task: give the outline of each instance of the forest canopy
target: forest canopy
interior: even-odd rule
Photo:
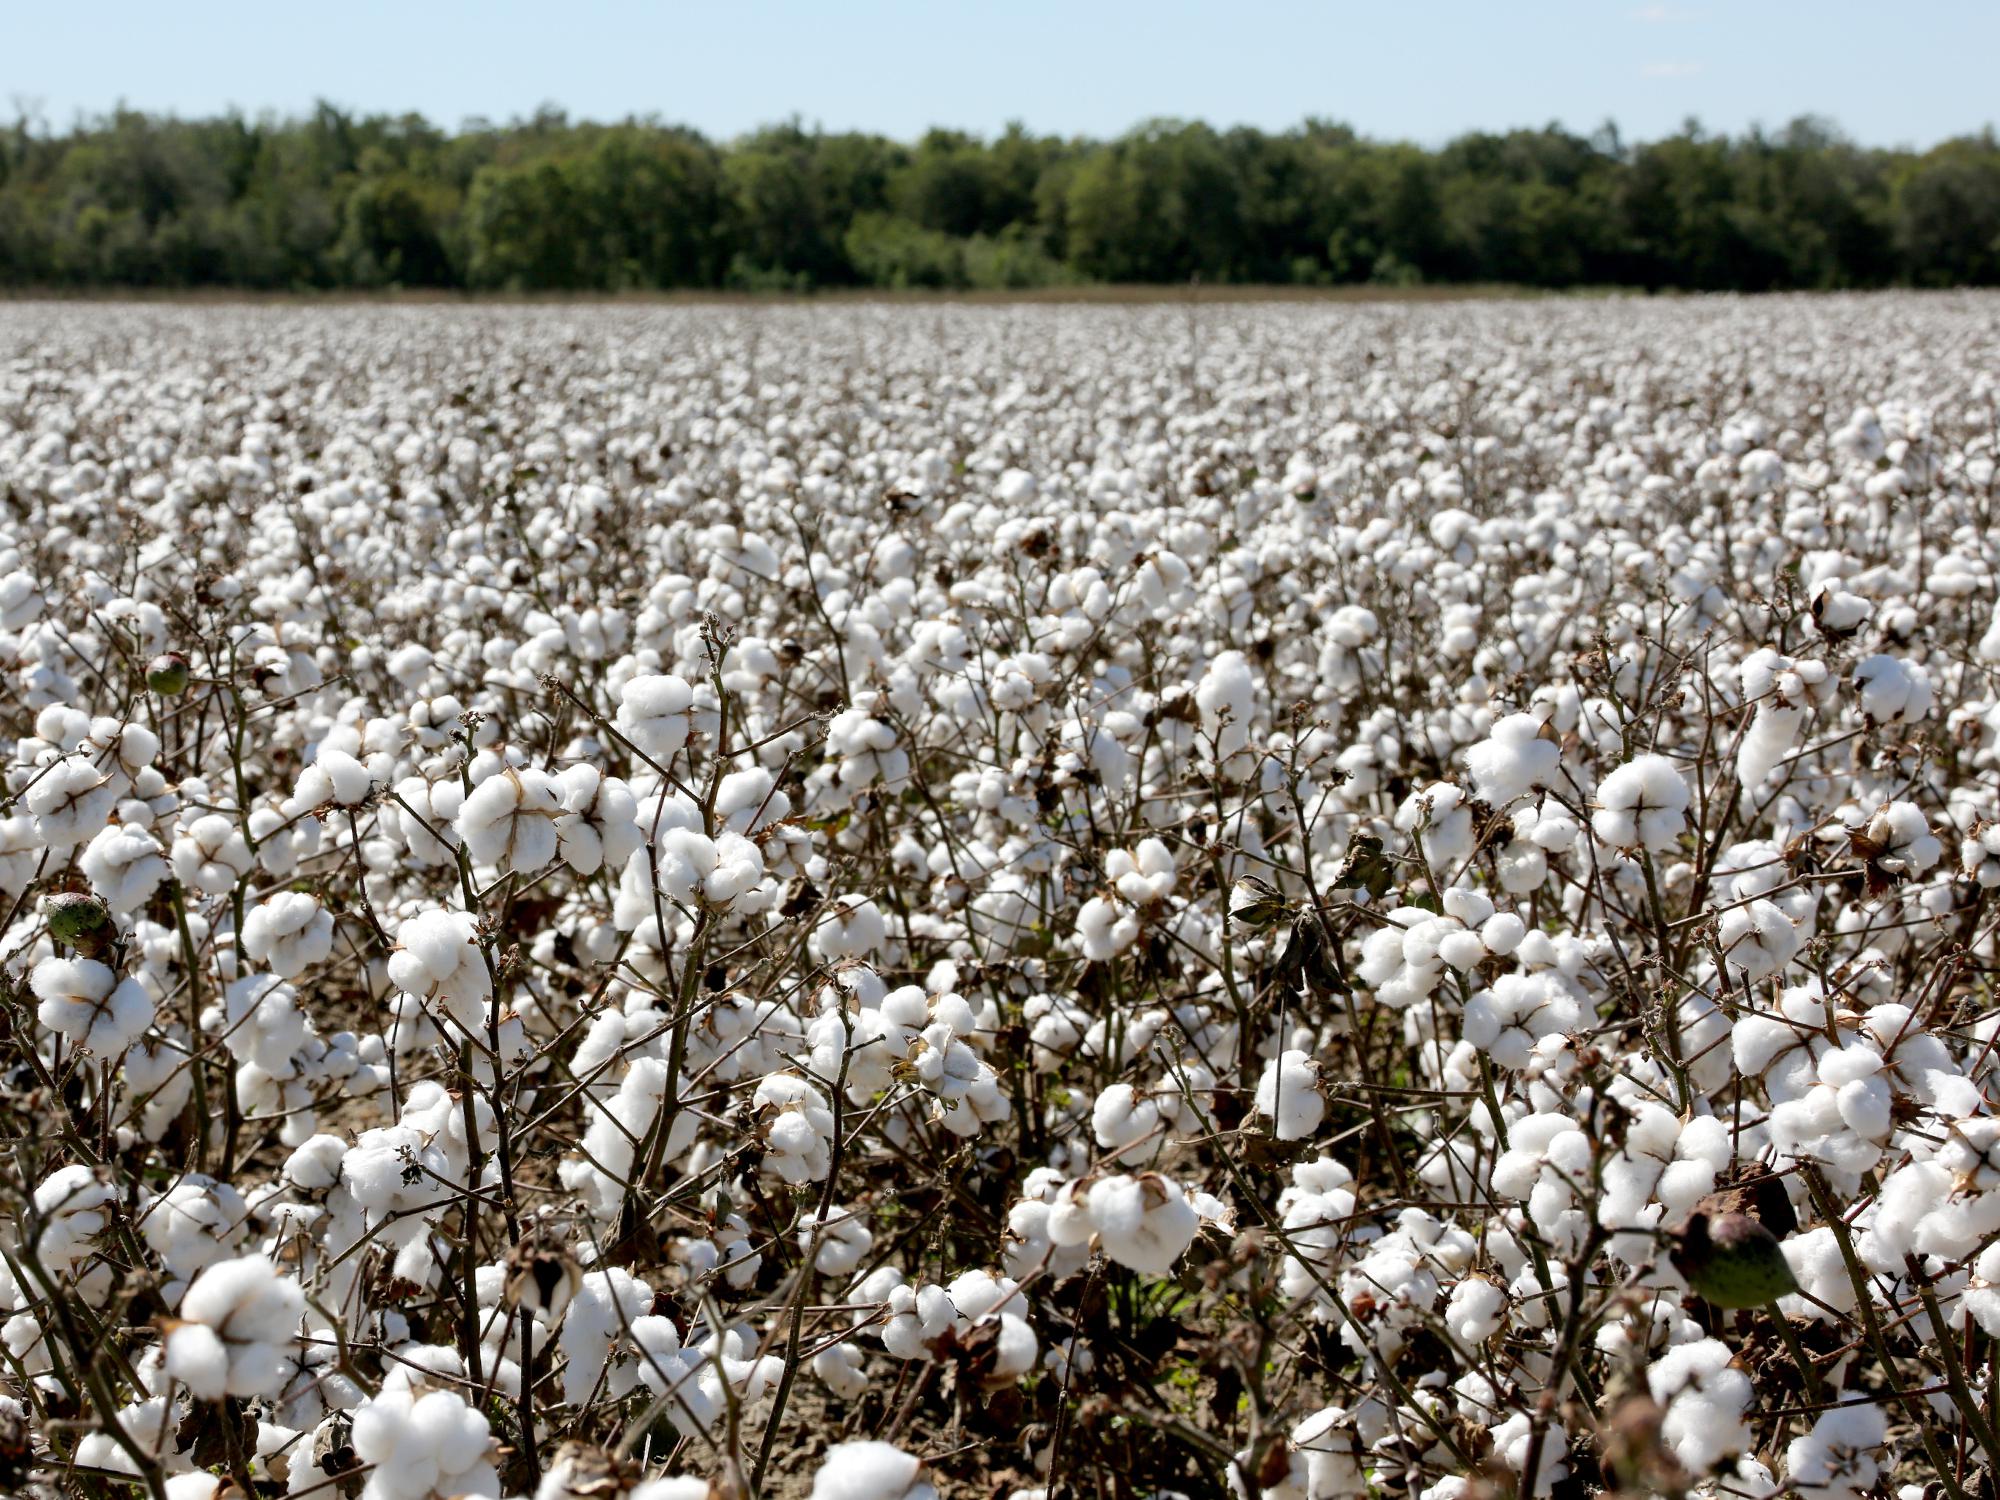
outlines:
[[[1462,136],[1437,149],[1367,139],[1345,126],[1312,120],[1282,133],[1153,120],[1112,141],[1053,138],[1014,125],[993,139],[941,128],[912,143],[783,123],[725,143],[652,119],[598,125],[546,110],[527,120],[447,131],[417,115],[361,116],[322,103],[309,117],[177,119],[124,110],[56,134],[22,119],[0,133],[0,286],[19,289],[105,288],[319,290],[402,288],[598,292],[664,289],[807,290],[828,287],[1026,288],[1076,283],[1388,284],[1460,283],[1740,290],[2000,284],[2000,146],[1991,131],[1918,150],[1861,147],[1816,119],[1732,137],[1690,125],[1667,139],[1627,144],[1609,127],[1587,137],[1555,127]]]

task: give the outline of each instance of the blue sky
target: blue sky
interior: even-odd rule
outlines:
[[[345,0],[309,5],[111,0],[56,5],[0,0],[0,109],[31,103],[52,126],[119,104],[176,114],[302,112],[320,97],[364,111],[417,109],[446,125],[527,114],[546,101],[597,120],[653,113],[724,138],[794,113],[832,129],[863,128],[909,139],[934,122],[990,133],[1016,118],[1040,133],[1108,135],[1159,114],[1280,128],[1312,115],[1348,122],[1369,135],[1436,143],[1462,130],[1560,122],[1584,132],[1614,118],[1629,139],[1669,133],[1691,114],[1715,131],[1823,113],[1865,143],[1927,145],[2000,117],[1990,71],[2000,51],[2000,4],[1970,0],[1733,0],[1375,0],[1234,0],[1224,5],[1172,0],[1015,0],[1007,5],[875,0],[730,0],[699,5],[590,0],[538,5],[519,0]]]

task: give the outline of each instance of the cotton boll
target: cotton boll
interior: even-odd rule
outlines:
[[[1599,839],[1612,847],[1660,851],[1672,848],[1683,831],[1690,793],[1677,765],[1665,756],[1646,753],[1619,767],[1599,784],[1592,826]]]
[[[1829,1500],[1857,1500],[1874,1489],[1882,1472],[1877,1457],[1886,1439],[1887,1419],[1880,1407],[1868,1401],[1854,1401],[1825,1412],[1815,1422],[1810,1432],[1792,1440],[1786,1451],[1787,1478],[1794,1487]]]
[[[869,1383],[865,1370],[862,1349],[854,1343],[838,1343],[822,1348],[812,1359],[813,1372],[839,1400],[856,1401],[866,1389]]]
[[[887,1442],[870,1440],[837,1443],[829,1448],[815,1473],[810,1500],[936,1500],[936,1491],[923,1477],[923,1463]]]
[[[334,932],[333,919],[310,894],[287,890],[260,903],[246,916],[242,936],[243,951],[253,961],[263,965],[283,979],[294,978],[331,955]]]
[[[612,1355],[635,1320],[650,1311],[653,1298],[651,1287],[621,1269],[585,1272],[568,1306],[560,1337],[560,1348],[565,1358],[564,1399],[574,1406],[586,1403],[601,1386],[603,1395],[613,1400],[629,1392],[638,1383],[638,1372],[626,1361],[612,1365]]]
[[[556,855],[558,844],[557,820],[563,810],[554,778],[532,769],[508,767],[477,785],[460,806],[453,826],[475,862],[506,872],[533,873],[549,863]]]
[[[1896,721],[1914,723],[1928,716],[1934,699],[1929,677],[1916,664],[1883,653],[1865,658],[1854,668],[1849,681],[1860,699],[1862,711],[1871,722],[1881,724]]]
[[[208,814],[195,819],[173,843],[170,856],[173,875],[197,895],[211,897],[226,894],[253,868],[256,860],[235,821],[221,814]]]
[[[1249,772],[1254,760],[1249,750],[1255,707],[1255,686],[1248,660],[1241,651],[1224,651],[1213,660],[1196,688],[1195,699],[1201,718],[1203,736],[1212,753],[1218,773],[1231,780],[1239,780]]]
[[[142,1036],[155,1017],[152,996],[135,979],[119,979],[108,966],[91,959],[47,958],[36,965],[29,984],[38,1001],[37,1018],[42,1026],[101,1057],[116,1058]]]
[[[820,923],[813,931],[810,945],[816,956],[827,962],[866,957],[879,949],[887,938],[887,927],[879,910],[872,901],[857,895],[842,895],[828,903]]]
[[[164,1368],[202,1400],[218,1400],[225,1395],[252,1397],[273,1394],[285,1376],[290,1347],[296,1341],[305,1305],[303,1291],[294,1279],[280,1275],[267,1258],[256,1255],[213,1263],[201,1272],[180,1302],[178,1322],[166,1331]]]
[[[466,1032],[483,1036],[489,1020],[491,976],[478,942],[479,922],[471,913],[431,908],[405,921],[396,933],[396,949],[388,956],[388,977],[398,988],[433,1005]]]
[[[1730,1350],[1717,1339],[1705,1339],[1667,1349],[1647,1370],[1647,1384],[1653,1399],[1664,1407],[1660,1437],[1691,1474],[1702,1475],[1712,1472],[1724,1461],[1752,1447],[1752,1436],[1744,1418],[1755,1395],[1749,1375],[1733,1365]]]
[[[1318,1090],[1317,1071],[1307,1053],[1293,1050],[1266,1065],[1256,1089],[1255,1106],[1259,1113],[1274,1119],[1274,1133],[1279,1140],[1299,1140],[1308,1136],[1317,1128],[1325,1114],[1325,1102]]]
[[[435,1390],[419,1395],[407,1389],[385,1390],[354,1411],[351,1438],[356,1459],[370,1467],[361,1500],[427,1500],[430,1496],[499,1495],[499,1482],[490,1460],[491,1436],[488,1420],[451,1389]]]
[[[798,1233],[801,1250],[813,1254],[815,1268],[823,1274],[839,1276],[850,1273],[867,1254],[874,1241],[859,1210],[835,1207],[822,1216],[816,1213],[803,1218]]]
[[[555,820],[560,857],[580,874],[590,875],[605,867],[623,868],[644,841],[638,823],[637,801],[628,785],[616,778],[603,776],[594,766],[579,763],[556,778],[563,811]]]
[[[1531,714],[1523,713],[1505,716],[1494,724],[1487,737],[1466,752],[1466,762],[1473,779],[1475,794],[1495,808],[1504,808],[1536,788],[1548,786],[1559,764],[1560,748],[1554,740],[1543,737],[1543,723]]]
[[[1556,1484],[1567,1476],[1568,1435],[1563,1423],[1548,1419],[1544,1424],[1541,1447],[1536,1457],[1536,1473],[1522,1482],[1528,1494],[1538,1497],[1549,1496]],[[1526,1469],[1534,1439],[1534,1422],[1527,1413],[1517,1413],[1490,1430],[1495,1458],[1519,1475]]]
[[[96,893],[114,913],[131,913],[144,905],[168,874],[168,866],[159,842],[145,829],[116,825],[104,829],[92,839],[77,862]]]
[[[34,815],[41,842],[53,849],[66,849],[91,838],[104,828],[116,804],[121,788],[115,779],[81,756],[62,759],[38,775],[24,798],[29,811]]]
[[[1090,1222],[1109,1258],[1136,1271],[1163,1276],[1192,1242],[1199,1227],[1199,1217],[1177,1184],[1154,1173],[1133,1177],[1124,1175],[1101,1178],[1090,1186],[1086,1202]]]
[[[659,674],[634,677],[623,687],[615,719],[618,730],[644,754],[660,764],[669,761],[683,749],[690,734],[693,689],[682,677]]]

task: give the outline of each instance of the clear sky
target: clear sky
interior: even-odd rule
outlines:
[[[444,125],[529,114],[546,102],[593,120],[655,114],[723,138],[793,114],[831,129],[861,128],[908,139],[935,123],[992,133],[1016,118],[1039,133],[1109,135],[1159,115],[1282,129],[1310,115],[1348,122],[1367,135],[1435,144],[1462,130],[1560,122],[1583,133],[1614,119],[1629,140],[1671,133],[1687,116],[1728,132],[1820,113],[1866,144],[1926,144],[2000,120],[2000,5],[1991,0],[1264,0],[1027,0],[982,4],[885,0],[724,0],[700,5],[629,0],[336,0],[325,4],[0,0],[0,107],[32,106],[54,127],[117,105],[181,114],[303,112],[320,98],[365,111],[419,110]]]

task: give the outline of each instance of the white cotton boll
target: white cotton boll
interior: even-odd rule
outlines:
[[[24,796],[27,807],[35,817],[41,841],[52,849],[65,849],[95,836],[107,823],[122,791],[117,781],[86,758],[72,757],[58,761],[39,774]]]
[[[1526,936],[1526,926],[1522,918],[1513,913],[1496,913],[1479,926],[1479,937],[1482,944],[1492,954],[1505,957],[1514,953]]]
[[[1445,1311],[1445,1322],[1455,1338],[1467,1346],[1478,1346],[1504,1326],[1508,1296],[1505,1289],[1480,1277],[1467,1277],[1454,1287]]]
[[[1254,761],[1249,749],[1255,706],[1255,685],[1248,659],[1242,652],[1230,650],[1215,657],[1194,691],[1204,738],[1212,751],[1218,773],[1234,781],[1247,774]]]
[[[1704,1339],[1667,1349],[1646,1371],[1651,1398],[1664,1408],[1661,1438],[1686,1468],[1695,1475],[1709,1474],[1723,1461],[1751,1448],[1753,1439],[1744,1417],[1755,1395],[1749,1375],[1733,1364],[1730,1350],[1717,1339]]]
[[[1685,827],[1685,813],[1690,801],[1690,792],[1675,762],[1660,754],[1642,754],[1610,773],[1599,785],[1592,828],[1602,842],[1615,848],[1642,848],[1656,852],[1672,848]]]
[[[170,857],[173,875],[198,896],[214,897],[228,893],[255,865],[255,857],[235,821],[224,815],[211,813],[198,818],[173,842]]]
[[[711,1500],[713,1490],[707,1478],[674,1476],[645,1481],[625,1493],[624,1500]]]
[[[185,1383],[197,1398],[214,1401],[226,1395],[249,1397],[273,1394],[284,1379],[305,1306],[303,1291],[296,1280],[279,1274],[269,1260],[259,1254],[211,1264],[200,1273],[181,1300],[177,1322],[168,1328],[164,1343],[166,1372]]]
[[[322,746],[311,764],[300,774],[287,812],[294,814],[309,811],[329,803],[346,808],[358,807],[367,801],[373,789],[373,780],[367,766],[353,756],[343,751]]]
[[[1916,722],[1929,715],[1933,701],[1933,691],[1928,675],[1914,663],[1884,654],[1878,654],[1865,659],[1854,668],[1850,680],[1860,699],[1863,712],[1872,723],[1881,724],[1893,721]]]
[[[1437,939],[1435,956],[1456,972],[1465,973],[1483,961],[1488,951],[1478,933],[1463,930],[1444,934]]]
[[[638,749],[657,763],[667,763],[684,747],[690,734],[693,688],[685,679],[670,675],[645,675],[632,678],[622,689],[615,717],[616,728]]]
[[[580,764],[568,768],[556,779],[563,812],[555,820],[560,857],[581,875],[592,875],[602,868],[623,868],[645,840],[638,824],[638,803],[630,787],[619,778],[605,777],[595,766]]]
[[[477,785],[460,806],[454,825],[468,852],[477,863],[505,872],[534,873],[555,859],[558,843],[556,820],[562,811],[555,779],[534,769],[508,767]]]
[[[1092,1107],[1092,1129],[1097,1142],[1118,1160],[1136,1162],[1160,1150],[1162,1115],[1159,1101],[1124,1082],[1108,1086],[1099,1094]]]
[[[857,1400],[865,1391],[869,1383],[860,1346],[852,1343],[838,1343],[822,1348],[812,1359],[813,1372],[837,1398],[847,1401]]]
[[[285,1180],[304,1191],[319,1191],[332,1187],[339,1179],[341,1162],[346,1153],[347,1145],[343,1138],[329,1134],[319,1134],[311,1137],[295,1149],[287,1159],[281,1173]]]
[[[1077,933],[1084,957],[1095,962],[1107,961],[1131,946],[1138,938],[1142,927],[1137,912],[1109,897],[1099,896],[1086,901],[1077,917]]]
[[[1896,800],[1884,805],[1871,815],[1857,843],[1865,841],[1871,865],[1895,877],[1919,876],[1934,866],[1943,854],[1943,844],[1932,832],[1922,811],[1909,801]]]
[[[810,1500],[936,1500],[936,1491],[923,1477],[923,1464],[919,1459],[882,1440],[839,1442],[829,1448],[814,1476]]]
[[[490,1018],[491,976],[478,943],[479,919],[467,912],[433,908],[422,912],[403,923],[396,933],[396,947],[388,957],[388,979],[404,992],[430,1003],[468,1032],[483,1036]]]
[[[108,966],[91,959],[46,958],[36,965],[29,984],[38,1001],[37,1018],[41,1025],[102,1057],[115,1059],[143,1035],[155,1016],[154,1001],[137,979],[119,979]]]
[[[1499,810],[1536,789],[1549,786],[1559,766],[1560,748],[1553,740],[1543,737],[1543,723],[1533,715],[1519,712],[1496,721],[1486,739],[1468,748],[1466,760],[1477,796]]]
[[[1804,709],[1786,706],[1774,700],[1759,705],[1738,746],[1736,766],[1738,780],[1744,791],[1755,791],[1791,751],[1806,716]]]
[[[125,914],[141,908],[168,874],[168,866],[159,842],[145,829],[113,824],[100,831],[90,842],[77,862],[96,893],[113,913]]]
[[[1874,1489],[1882,1472],[1877,1457],[1887,1437],[1887,1418],[1879,1405],[1858,1399],[1822,1414],[1808,1433],[1791,1441],[1786,1451],[1787,1480],[1794,1487],[1821,1500],[1857,1500]]]
[[[1151,1172],[1137,1177],[1120,1175],[1100,1179],[1091,1185],[1086,1200],[1089,1217],[1108,1258],[1144,1274],[1165,1275],[1192,1243],[1200,1224],[1199,1216],[1176,1183]]]
[[[760,1080],[751,1103],[763,1116],[762,1132],[767,1149],[763,1164],[792,1185],[824,1180],[830,1170],[833,1117],[824,1095],[808,1081],[792,1073],[773,1073]]]
[[[808,944],[816,956],[827,962],[868,957],[882,946],[887,936],[887,926],[878,907],[871,901],[859,895],[841,895],[828,903]]]
[[[588,1272],[581,1277],[563,1318],[559,1347],[565,1358],[564,1399],[572,1405],[584,1405],[601,1386],[601,1395],[613,1400],[629,1392],[639,1379],[636,1369],[627,1364],[607,1370],[611,1355],[635,1320],[649,1312],[653,1301],[652,1288],[620,1268]]]
[[[1523,1486],[1528,1494],[1537,1497],[1549,1496],[1557,1482],[1568,1476],[1567,1456],[1568,1438],[1566,1429],[1561,1422],[1549,1420],[1545,1422],[1534,1475],[1525,1479]],[[1518,1475],[1526,1468],[1533,1439],[1534,1420],[1526,1413],[1517,1413],[1491,1429],[1494,1457]]]
[[[452,1389],[438,1389],[419,1395],[407,1388],[383,1391],[353,1412],[351,1440],[356,1458],[369,1469],[361,1500],[426,1500],[432,1496],[498,1496],[499,1482],[490,1460],[491,1434],[487,1418]]]
[[[815,1268],[824,1275],[844,1276],[853,1271],[872,1247],[874,1240],[859,1209],[831,1207],[823,1217],[816,1212],[802,1218],[798,1234],[801,1250],[813,1252]]]
[[[1717,942],[1737,983],[1760,981],[1778,973],[1799,953],[1804,940],[1797,926],[1776,903],[1760,899],[1724,912],[1718,923]]]
[[[309,893],[286,890],[260,903],[246,916],[241,940],[245,954],[283,979],[294,978],[331,955],[334,933],[334,920]]]
[[[459,836],[455,824],[465,796],[464,786],[456,777],[435,781],[412,775],[397,783],[385,812],[393,809],[395,831],[400,834],[412,860],[425,867],[455,863]]]
[[[58,1169],[38,1184],[33,1196],[35,1210],[45,1226],[35,1248],[52,1270],[67,1270],[89,1253],[93,1239],[108,1225],[107,1207],[116,1200],[116,1193],[87,1166],[73,1165]]]
[[[1279,1140],[1290,1141],[1306,1138],[1318,1127],[1325,1114],[1324,1100],[1318,1089],[1317,1070],[1308,1054],[1293,1049],[1266,1065],[1255,1092],[1255,1106],[1258,1112],[1274,1120],[1274,1133]]]

